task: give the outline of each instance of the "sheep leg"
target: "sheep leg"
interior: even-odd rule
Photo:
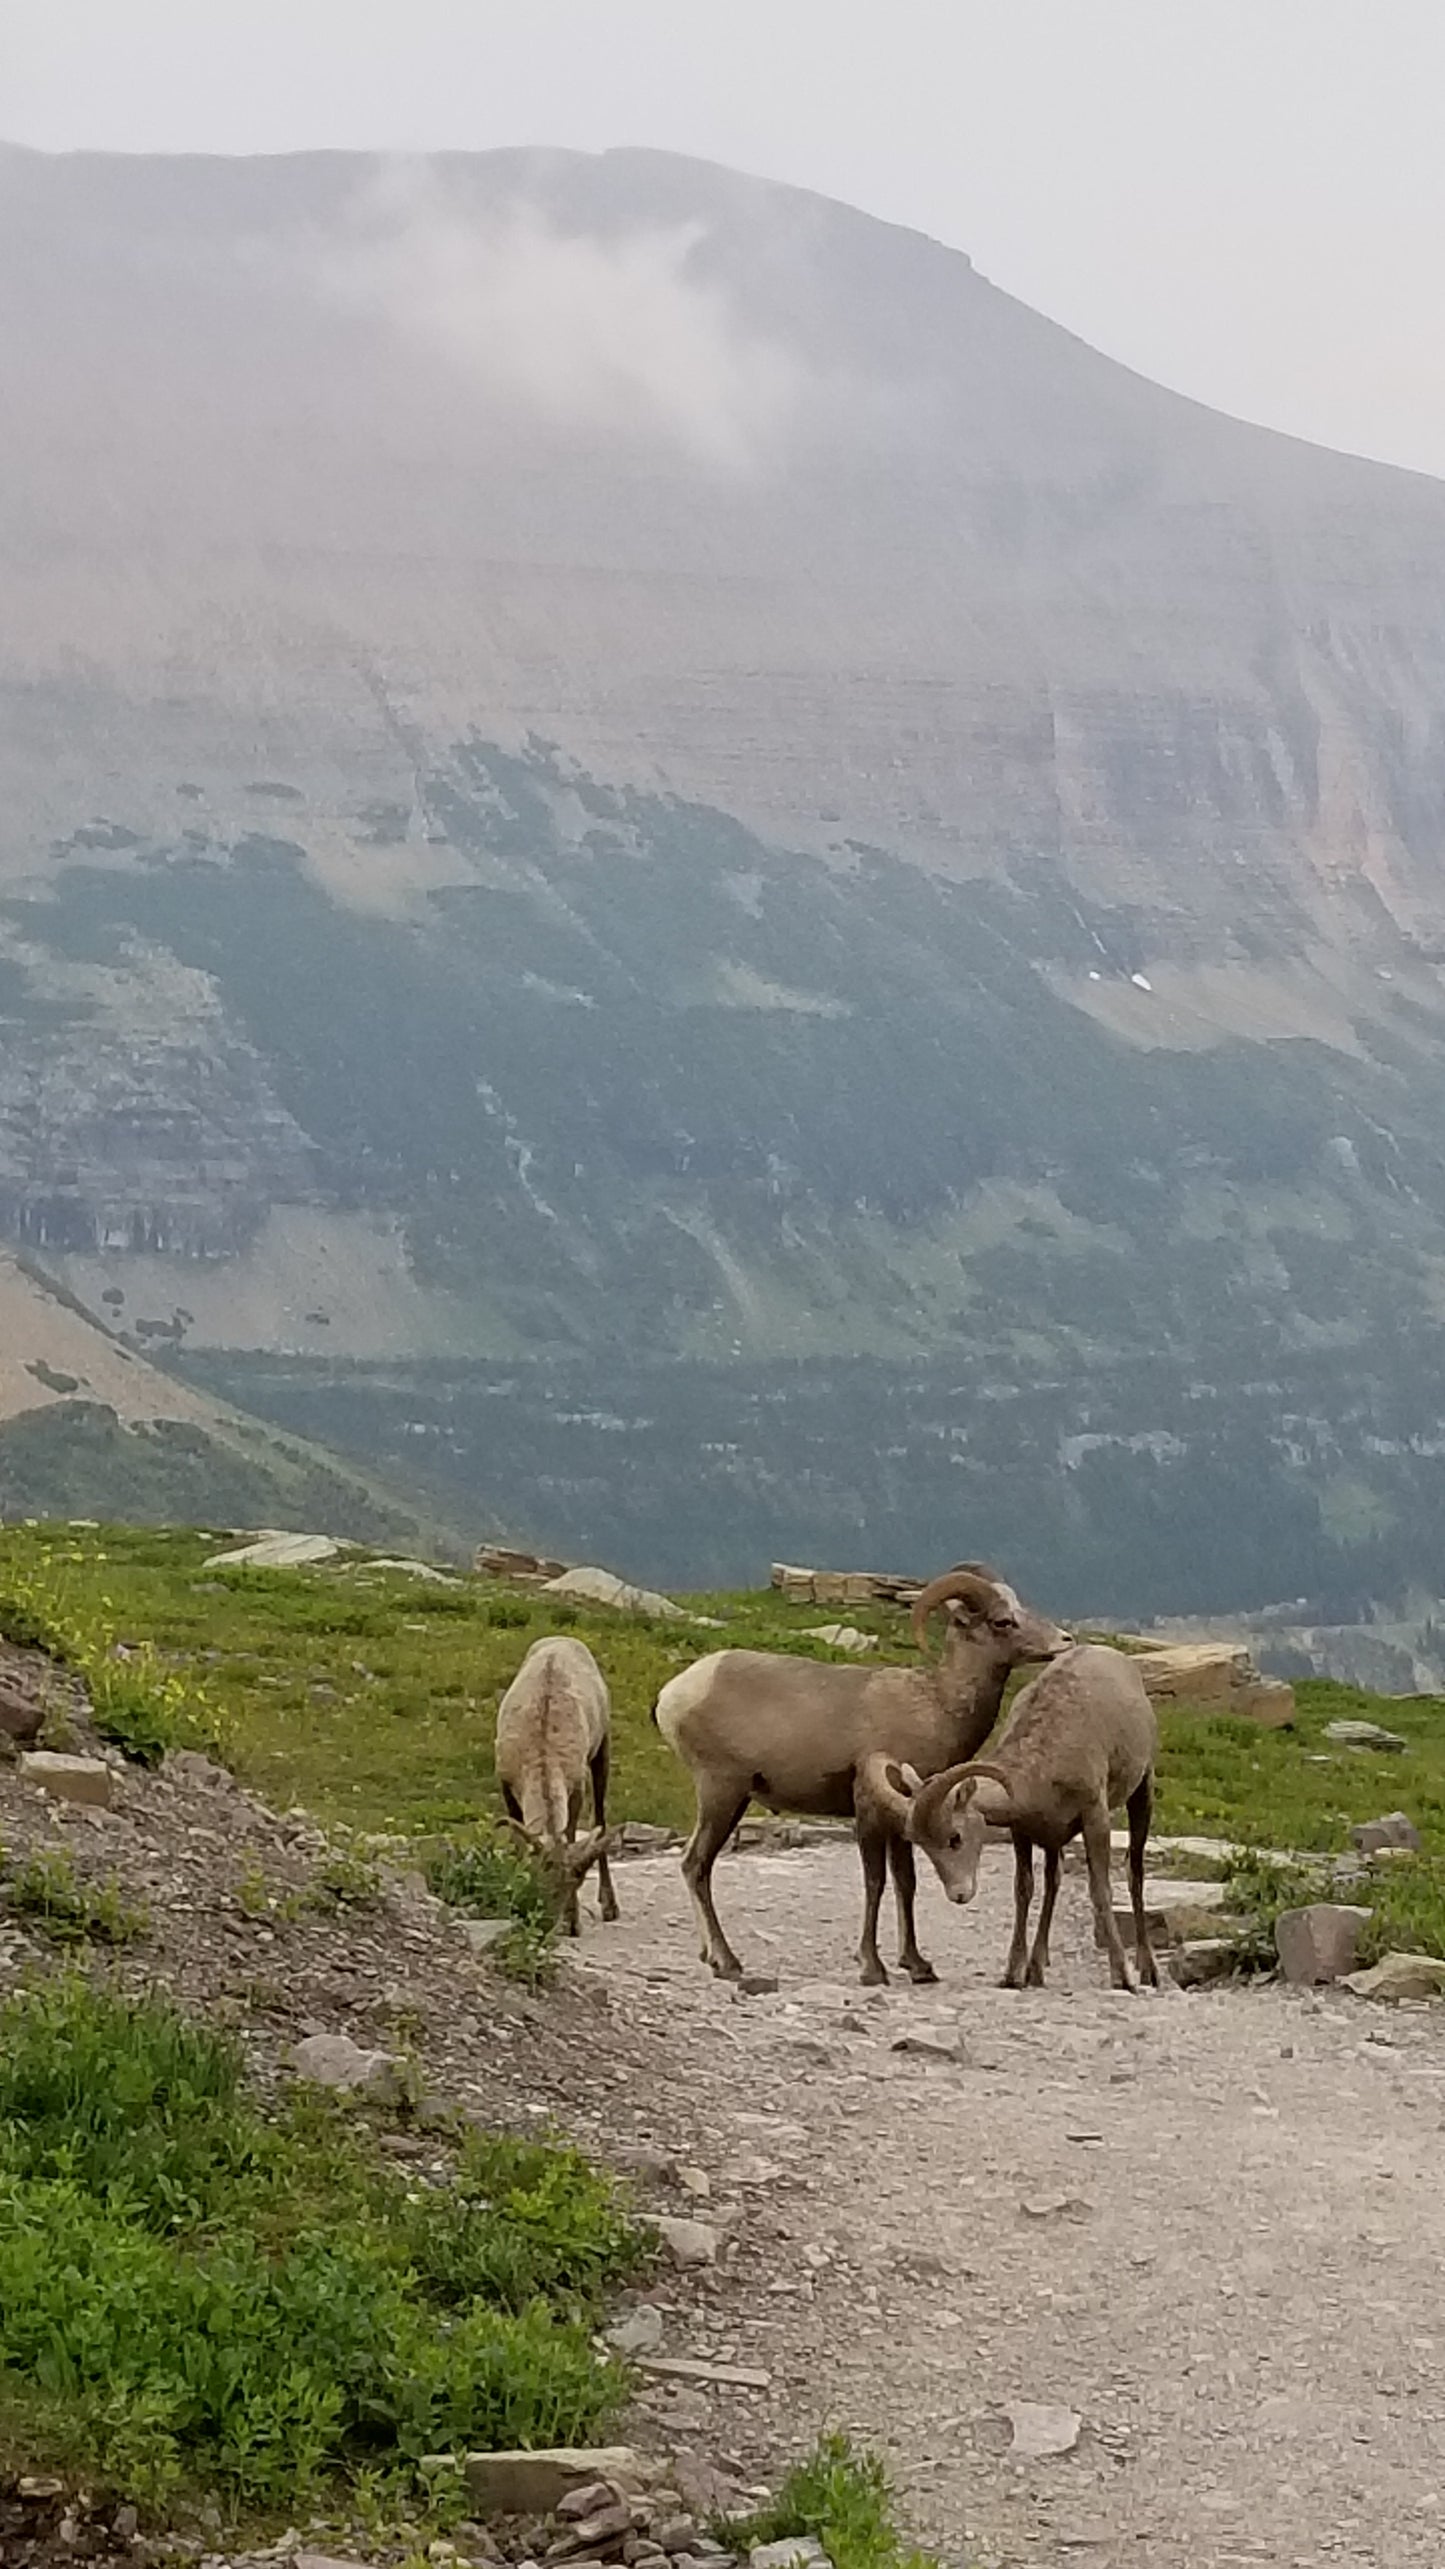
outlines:
[[[1109,1815],[1107,1807],[1096,1807],[1082,1817],[1081,1831],[1085,1848],[1097,1940],[1108,1957],[1111,1986],[1128,1990],[1132,1986],[1124,1950],[1114,1919],[1110,1868],[1111,1858]]]
[[[860,1824],[857,1830],[857,1841],[864,1874],[865,1904],[863,1925],[858,1954],[861,1984],[865,1986],[887,1985],[889,1977],[878,1950],[877,1931],[879,1912],[888,1869],[887,1839],[881,1831]]]
[[[606,1830],[605,1803],[609,1773],[610,1753],[609,1742],[605,1737],[590,1764],[591,1789],[595,1821],[598,1829]],[[615,1922],[620,1916],[605,1845],[597,1859],[598,1886],[600,1915],[605,1922]]]
[[[1153,1796],[1153,1774],[1147,1772],[1127,1802],[1129,1834],[1129,1883],[1135,1929],[1136,1957],[1140,1978],[1147,1986],[1157,1988],[1159,1984],[1158,1969],[1149,1933],[1144,1898],[1144,1862],[1146,1845],[1152,1818]]]
[[[702,1931],[701,1958],[720,1977],[741,1978],[743,1966],[730,1947],[718,1919],[712,1896],[711,1879],[714,1862],[739,1823],[752,1796],[746,1790],[739,1794],[729,1787],[726,1794],[705,1807],[700,1794],[697,1823],[682,1860],[682,1870]]]
[[[938,1978],[935,1968],[921,1955],[916,1938],[915,1914],[916,1874],[913,1848],[906,1840],[894,1835],[888,1839],[888,1855],[893,1883],[898,1922],[900,1966],[916,1985],[935,1984]]]
[[[1061,1858],[1059,1848],[1050,1847],[1045,1850],[1044,1892],[1038,1923],[1025,1977],[1027,1986],[1042,1986],[1049,1961],[1049,1937],[1060,1880]]]
[[[1016,1989],[1024,1986],[1029,1912],[1034,1888],[1033,1853],[1031,1839],[1016,1830],[1013,1837],[1015,1856],[1015,1917],[1014,1930],[1002,1984],[1006,1988]]]

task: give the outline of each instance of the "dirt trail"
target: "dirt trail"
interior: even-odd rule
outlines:
[[[770,2391],[658,2387],[653,2422],[761,2469],[830,2421],[861,2429],[890,2451],[912,2520],[950,2563],[1148,2563],[1148,2569],[1337,2562],[1437,2569],[1445,2550],[1445,2010],[1391,2011],[1271,1989],[1123,1997],[1104,1987],[1080,1876],[1065,1877],[1050,1988],[1016,1995],[991,1985],[1008,1940],[1009,1856],[991,1856],[976,1910],[952,1914],[931,1883],[922,1893],[922,1935],[946,1985],[865,1993],[853,1984],[859,1889],[851,1846],[725,1858],[716,1876],[720,1909],[750,1967],[782,1975],[778,1994],[738,1999],[702,1971],[674,1856],[621,1869],[622,1923],[604,1931],[591,1915],[567,1976],[608,2007],[617,2054],[647,2061],[647,2090],[575,2117],[603,2138],[645,2132],[711,2177],[712,2199],[668,2206],[723,2226],[739,2246],[669,2313],[666,2352],[767,2368]],[[1000,2410],[1018,2400],[1064,2406],[1085,2421],[1076,2451],[1026,2463],[1001,2452]],[[905,2035],[964,2051],[961,2062],[892,2048]]]

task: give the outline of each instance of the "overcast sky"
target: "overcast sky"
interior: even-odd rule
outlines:
[[[964,247],[990,278],[1143,372],[1242,416],[1445,476],[1445,0],[0,0],[0,136],[45,148],[264,153],[317,147],[470,148],[537,142],[592,148],[640,142],[697,154],[821,190]]]

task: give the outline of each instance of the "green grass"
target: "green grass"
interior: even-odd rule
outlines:
[[[8,1914],[36,1927],[50,1943],[60,1947],[90,1945],[118,1947],[137,1941],[147,1932],[145,1912],[128,1904],[114,1883],[93,1884],[77,1880],[68,1849],[39,1849],[18,1865],[12,1864],[0,1848],[0,1915]]]
[[[545,1985],[553,1975],[562,1915],[561,1883],[539,1856],[517,1836],[485,1824],[466,1839],[447,1839],[432,1853],[425,1870],[430,1889],[451,1905],[480,1919],[511,1919],[511,1931],[492,1948],[493,1957],[504,1971],[534,1988]]]
[[[0,2013],[0,2466],[83,2470],[88,2482],[157,2506],[209,2489],[239,2509],[293,2508],[350,2481],[411,2486],[424,2456],[468,2446],[588,2442],[610,2426],[625,2380],[592,2342],[605,2293],[638,2265],[645,2244],[607,2183],[570,2150],[474,2134],[462,2144],[453,2183],[433,2189],[387,2164],[366,2121],[331,2098],[300,2089],[267,2114],[249,2090],[239,2049],[154,1998],[128,2002],[73,1978],[16,1996]]]
[[[1276,1959],[1274,1923],[1282,1911],[1321,1902],[1339,1901],[1370,1907],[1372,1916],[1359,1941],[1362,1966],[1391,1951],[1422,1953],[1445,1959],[1445,1856],[1422,1854],[1388,1858],[1359,1881],[1341,1883],[1329,1867],[1304,1864],[1277,1865],[1253,1854],[1234,1859],[1226,1869],[1227,1905],[1237,1919],[1242,1961],[1248,1969],[1273,1969]]]
[[[491,1752],[496,1704],[531,1642],[548,1629],[571,1628],[596,1651],[613,1693],[614,1751],[609,1816],[688,1826],[692,1807],[689,1780],[649,1720],[658,1686],[698,1654],[721,1644],[792,1650],[824,1661],[841,1656],[805,1636],[805,1626],[835,1619],[831,1610],[788,1604],[771,1591],[683,1600],[722,1628],[622,1617],[479,1580],[441,1589],[372,1567],[363,1554],[307,1571],[206,1570],[216,1537],[182,1530],[8,1526],[0,1532],[0,1633],[49,1639],[88,1676],[110,1735],[150,1756],[169,1738],[217,1746],[276,1807],[300,1803],[327,1823],[430,1841],[435,1852],[498,1816]],[[1345,1848],[1350,1825],[1397,1803],[1407,1806],[1428,1851],[1445,1857],[1445,1702],[1380,1699],[1352,1687],[1314,1681],[1297,1687],[1298,1727],[1288,1733],[1189,1708],[1164,1712],[1157,1829],[1323,1852]],[[1342,1715],[1381,1720],[1410,1743],[1401,1759],[1332,1749],[1324,1726]],[[901,1615],[849,1608],[847,1619],[880,1636],[879,1661],[914,1662]]]
[[[892,2493],[885,2467],[876,2455],[855,2450],[847,2437],[836,2433],[822,2436],[813,2452],[787,2474],[773,2500],[746,2518],[723,2519],[717,2529],[730,2548],[742,2555],[752,2544],[764,2544],[808,2534],[816,2535],[836,2569],[933,2569],[926,2555],[907,2544],[897,2527]]]

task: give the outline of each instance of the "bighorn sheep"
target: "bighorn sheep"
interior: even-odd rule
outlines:
[[[698,1818],[682,1864],[702,1932],[702,1957],[720,1976],[737,1977],[743,1969],[720,1927],[710,1889],[713,1865],[754,1797],[776,1811],[854,1818],[865,1880],[865,1914],[859,1956],[865,1986],[888,1979],[877,1948],[877,1920],[886,1873],[891,1867],[898,1915],[901,1966],[915,1982],[937,1977],[918,1949],[914,1921],[915,1878],[911,1841],[863,1772],[875,1752],[926,1775],[970,1757],[994,1726],[1009,1672],[1022,1663],[1047,1660],[1070,1645],[1070,1635],[1025,1607],[1007,1584],[981,1565],[967,1563],[941,1575],[920,1592],[912,1610],[913,1637],[922,1650],[931,1614],[942,1609],[948,1618],[941,1660],[933,1668],[845,1667],[773,1653],[725,1649],[702,1658],[662,1687],[652,1712],[659,1731],[692,1772]]]
[[[1105,1646],[1075,1644],[1022,1689],[987,1760],[967,1759],[925,1779],[917,1764],[874,1758],[865,1784],[910,1843],[926,1852],[951,1900],[964,1904],[975,1896],[979,1858],[991,1823],[1011,1830],[1015,1851],[1015,1926],[1004,1977],[1005,1987],[1041,1986],[1049,1959],[1049,1934],[1057,1894],[1062,1847],[1079,1833],[1083,1838],[1098,1939],[1107,1951],[1112,1985],[1130,1987],[1125,1953],[1114,1919],[1110,1879],[1110,1815],[1126,1805],[1129,1825],[1129,1876],[1138,1969],[1147,1985],[1159,1985],[1143,1902],[1143,1864],[1152,1811],[1158,1724],[1140,1675],[1125,1656]],[[1045,1851],[1044,1896],[1031,1953],[1026,1947],[1035,1846]]]
[[[532,1644],[501,1701],[496,1723],[495,1766],[508,1816],[545,1858],[561,1887],[567,1931],[579,1933],[578,1890],[593,1862],[597,1864],[600,1912],[606,1922],[619,1915],[609,1869],[605,1803],[609,1764],[610,1706],[607,1685],[587,1645],[569,1636],[545,1636]],[[576,1834],[585,1785],[589,1779],[596,1827],[579,1839]]]

